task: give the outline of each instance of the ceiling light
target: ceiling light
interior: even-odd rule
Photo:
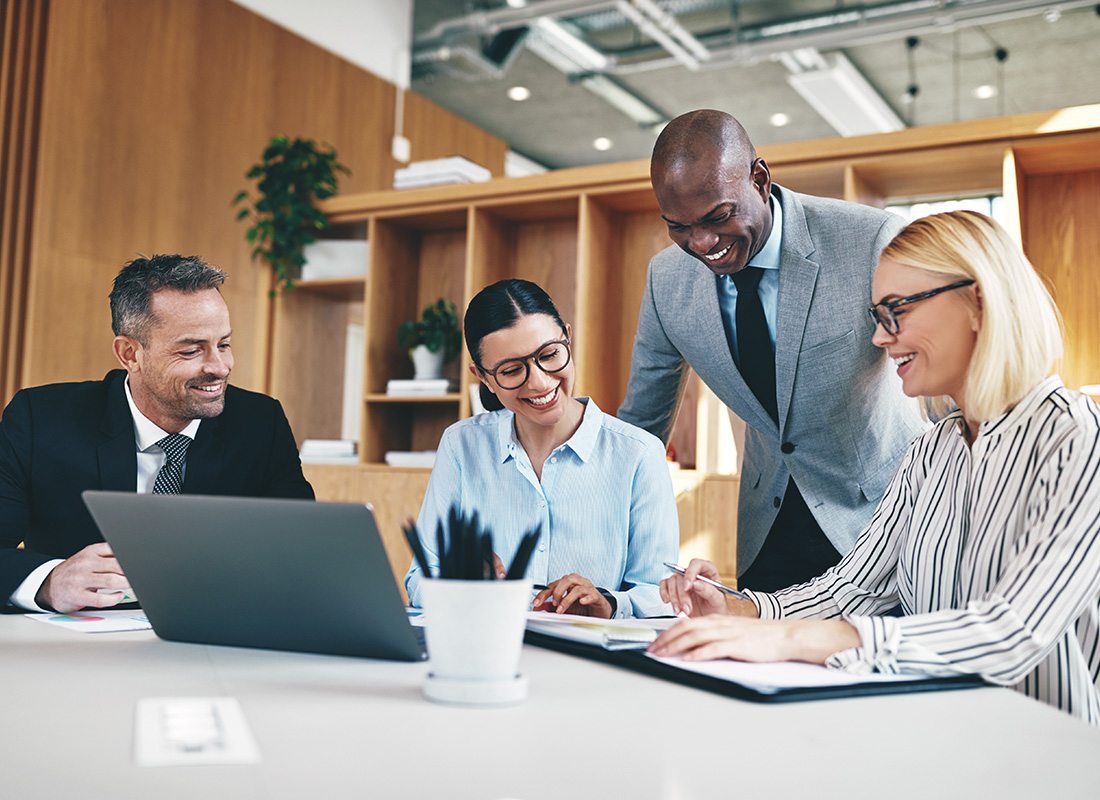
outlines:
[[[578,82],[587,89],[601,98],[635,121],[639,125],[645,127],[667,121],[668,117],[628,90],[606,76],[597,74],[582,77]]]
[[[769,119],[771,125],[778,127],[786,126],[790,122],[790,118],[788,114],[782,112],[778,112],[771,115]]]
[[[606,137],[599,137],[593,141],[593,148],[599,151],[608,151],[612,146],[612,141]]]
[[[904,123],[852,63],[840,52],[828,54],[827,60],[832,65],[824,69],[811,70],[788,76],[788,83],[831,125],[843,136],[848,136],[895,131],[906,127]]]
[[[523,8],[526,4],[526,0],[507,0],[508,7],[513,8]]]
[[[531,92],[526,86],[516,86],[511,87],[507,91],[507,96],[514,101],[521,102],[529,99]]]
[[[972,91],[975,98],[983,100],[990,99],[996,96],[998,93],[998,87],[988,84],[978,86]]]
[[[538,55],[566,74],[581,72],[599,72],[609,67],[609,58],[590,45],[562,23],[546,17],[540,17],[535,20],[530,30],[533,35],[528,40],[528,46]]]
[[[1062,13],[1060,8],[1056,7],[1047,8],[1043,13],[1043,17],[1046,22],[1051,23],[1058,22],[1061,18]]]

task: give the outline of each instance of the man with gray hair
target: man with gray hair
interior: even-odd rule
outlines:
[[[119,604],[129,587],[124,575],[83,504],[81,493],[87,489],[313,499],[313,490],[303,475],[294,438],[279,402],[227,384],[233,364],[229,311],[219,289],[226,275],[195,257],[160,255],[132,260],[116,277],[110,299],[114,335],[113,352],[123,368],[110,371],[102,381],[45,385],[19,391],[5,409],[0,424],[0,606],[67,612],[86,607],[101,608]]]

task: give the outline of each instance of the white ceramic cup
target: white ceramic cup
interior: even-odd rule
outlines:
[[[425,632],[431,672],[435,678],[474,681],[512,681],[517,677],[525,627],[532,594],[532,580],[473,580],[423,579],[420,584],[422,605],[425,618]]]

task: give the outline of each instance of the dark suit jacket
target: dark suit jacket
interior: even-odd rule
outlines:
[[[47,385],[19,391],[4,411],[0,426],[0,606],[35,568],[51,559],[70,557],[89,544],[104,541],[80,497],[86,489],[134,491],[138,482],[134,425],[124,391],[125,371],[113,370],[101,381]],[[304,477],[291,429],[279,403],[270,397],[229,386],[222,415],[202,421],[187,456],[183,493],[313,499],[313,489]],[[15,547],[25,541],[24,551]]]

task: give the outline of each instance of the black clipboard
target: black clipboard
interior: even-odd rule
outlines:
[[[774,703],[907,693],[975,688],[988,685],[979,675],[969,675],[928,678],[922,677],[911,680],[849,684],[837,686],[787,688],[772,692],[762,692],[735,682],[683,669],[648,657],[642,652],[635,650],[608,650],[600,646],[576,641],[527,630],[524,641],[528,644],[608,664],[706,691],[738,699],[766,703]]]

